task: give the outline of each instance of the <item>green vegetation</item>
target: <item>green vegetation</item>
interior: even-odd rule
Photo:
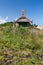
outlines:
[[[14,26],[13,28],[13,23],[11,22],[12,23],[8,23],[2,24],[0,26],[0,65],[43,65],[43,30],[41,30],[41,31],[33,27],[21,27],[23,26],[18,27],[20,26],[16,27]]]

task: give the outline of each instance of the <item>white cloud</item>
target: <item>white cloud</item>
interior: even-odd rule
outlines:
[[[38,29],[42,30],[43,28],[43,26],[37,26]]]
[[[7,20],[8,20],[8,16],[4,19]]]
[[[8,17],[7,16],[4,18],[3,19],[0,15],[0,24],[5,23],[8,21]]]
[[[18,18],[15,19],[15,20],[16,21]]]

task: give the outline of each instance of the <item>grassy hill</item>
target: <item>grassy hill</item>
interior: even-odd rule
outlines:
[[[33,27],[32,28],[30,27],[16,27],[14,26],[13,28],[13,23],[11,22],[12,23],[8,23],[2,24],[0,26],[0,65],[43,65],[43,30],[40,30]]]

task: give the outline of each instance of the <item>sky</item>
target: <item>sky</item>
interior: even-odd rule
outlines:
[[[4,23],[8,21],[13,21],[17,19],[21,16],[21,10],[25,10],[25,13],[26,17],[33,21],[33,24],[35,24],[43,26],[43,0],[0,0],[0,23]]]

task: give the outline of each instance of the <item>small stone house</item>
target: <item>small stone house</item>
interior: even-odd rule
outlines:
[[[32,26],[33,25],[32,21],[28,19],[25,15],[25,11],[23,10],[22,9],[22,14],[20,18],[19,18],[15,21],[14,22],[15,25],[18,26],[24,26],[24,27],[28,26]]]

